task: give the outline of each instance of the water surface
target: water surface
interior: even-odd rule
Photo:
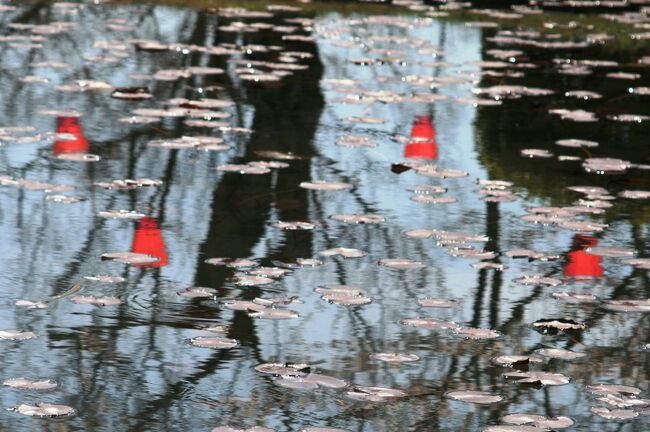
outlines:
[[[605,44],[560,51],[515,47],[525,51],[509,70],[525,72],[520,78],[482,76],[490,68],[474,62],[493,60],[487,50],[503,47],[490,40],[498,30],[465,25],[463,21],[416,17],[404,8],[382,16],[321,11],[302,26],[286,20],[306,13],[278,11],[271,17],[248,18],[191,9],[146,5],[86,5],[80,8],[47,3],[17,4],[16,10],[2,12],[3,36],[29,35],[34,28],[14,25],[72,22],[71,28],[24,47],[24,41],[2,41],[0,127],[31,126],[35,131],[8,132],[0,149],[2,176],[72,186],[83,201],[69,204],[48,201],[46,192],[7,184],[0,188],[0,242],[3,251],[0,328],[35,332],[38,338],[22,341],[2,340],[2,378],[53,378],[60,387],[47,393],[2,388],[2,407],[43,402],[73,406],[77,414],[61,419],[37,419],[2,410],[0,420],[7,430],[167,431],[262,426],[285,431],[321,425],[359,431],[482,430],[507,414],[520,412],[573,418],[575,431],[641,431],[649,428],[646,416],[622,422],[608,421],[588,411],[600,405],[584,386],[599,383],[639,386],[647,398],[649,366],[647,314],[610,312],[598,304],[571,304],[555,299],[552,292],[590,293],[602,300],[650,298],[648,271],[585,250],[596,245],[632,248],[638,257],[648,257],[648,201],[617,198],[603,214],[583,217],[609,226],[602,232],[580,232],[520,220],[533,206],[571,206],[582,196],[565,188],[576,185],[602,186],[614,197],[623,190],[650,190],[647,142],[650,122],[620,123],[606,117],[618,114],[650,115],[647,96],[636,96],[627,89],[649,85],[648,66],[637,63],[648,45],[631,45],[612,53]],[[403,389],[410,396],[382,403],[357,402],[346,396],[347,389],[292,390],[280,386],[253,367],[266,362],[307,363],[316,371],[359,385]],[[119,122],[137,108],[162,108],[172,98],[200,99],[206,97],[233,102],[215,111],[229,113],[228,126],[250,129],[244,133],[185,124],[185,117],[169,117],[148,125]],[[546,360],[530,369],[561,373],[572,379],[566,386],[525,387],[503,377],[510,370],[492,362],[497,355],[529,355],[539,348],[563,348],[588,354],[577,361]],[[468,232],[489,237],[482,247],[497,254],[483,261],[508,265],[504,271],[469,266],[481,260],[454,257],[434,239],[409,238],[404,232],[418,228]],[[300,258],[320,258],[323,266],[299,268],[272,284],[246,287],[236,285],[237,270],[204,262],[214,257],[249,258],[266,267]],[[223,301],[294,296],[304,303],[289,306],[301,315],[289,320],[262,320],[224,307]],[[295,63],[308,66],[269,83],[241,80],[245,59],[277,62],[280,50],[301,52]],[[525,96],[494,107],[462,102],[476,89],[500,84],[522,85],[554,90],[550,96]],[[433,317],[467,326],[499,331],[497,340],[469,340],[451,332],[412,328],[400,322],[414,317]],[[142,102],[113,99],[110,91],[65,92],[56,87],[76,80],[98,80],[116,87],[147,86],[154,98]],[[260,176],[218,171],[216,166],[262,160],[263,150],[299,155],[285,167]],[[204,135],[222,137],[229,151],[176,150],[147,146],[152,140]],[[558,161],[557,155],[619,158],[642,166],[617,175],[586,173],[579,161]],[[373,302],[360,307],[326,303],[314,289],[326,285],[353,285],[364,289]],[[591,76],[558,75],[556,58],[617,60],[619,67],[594,67]],[[202,327],[228,325],[226,336],[240,342],[234,349],[213,349],[191,346],[190,338],[208,335]],[[536,320],[565,317],[588,325],[578,334],[542,335],[530,326]],[[485,202],[475,179],[511,180],[515,201]],[[429,178],[411,169],[397,175],[390,165],[416,161],[468,173],[460,178]],[[418,184],[445,186],[454,204],[415,203],[407,187]],[[222,68],[226,73],[158,81],[139,76],[194,66]],[[450,400],[445,393],[454,390],[485,390],[504,397],[498,404],[476,405]],[[132,266],[100,259],[103,252],[144,252],[160,259],[154,265]],[[99,307],[75,304],[65,292],[81,282],[80,294],[118,297],[121,305]],[[312,35],[311,39],[290,41],[282,30],[261,26],[256,32],[228,31],[233,22],[299,26],[293,34]],[[162,180],[159,186],[107,191],[94,183],[138,178]],[[598,122],[574,123],[547,112],[556,108],[594,110]],[[419,361],[391,365],[370,357],[383,351],[417,354]],[[313,179],[350,183],[345,191],[312,191],[298,186]],[[330,218],[337,214],[383,215],[382,224],[346,224]],[[336,139],[349,134],[368,135],[378,146],[371,148],[345,148]],[[383,258],[406,258],[424,263],[425,268],[402,270],[377,265]],[[512,259],[505,252],[524,248],[559,257],[551,261]],[[140,221],[101,218],[98,211],[128,209],[148,215]],[[358,248],[368,254],[361,258],[321,257],[319,252],[336,247]],[[561,279],[561,286],[523,285],[516,280],[534,273]],[[75,148],[100,156],[99,162],[81,163],[57,159]],[[176,293],[193,285],[216,289],[214,298],[190,299]],[[419,307],[418,298],[454,298],[459,304],[449,309]],[[598,141],[596,149],[564,149],[553,142],[569,138]],[[279,221],[312,221],[314,230],[286,231],[273,226]],[[131,40],[146,39],[172,45],[161,51],[138,50]],[[602,93],[603,99],[585,101],[563,97],[571,89]],[[530,147],[552,151],[552,158],[522,158],[519,151]],[[432,102],[394,101],[394,95],[440,95]],[[120,276],[126,281],[109,285],[84,279],[96,275]],[[13,304],[18,300],[49,301],[46,309],[26,309]],[[617,70],[641,75],[632,81],[606,77]],[[381,117],[382,124],[352,123],[350,117]],[[195,47],[222,47],[232,51],[214,56]],[[43,110],[77,110],[81,115],[42,115]],[[21,82],[28,75],[47,79],[46,83]],[[43,67],[39,62],[65,62],[62,68]],[[533,69],[516,68],[517,63],[532,63]],[[379,59],[366,65],[352,59]],[[16,142],[39,133],[33,142]]]

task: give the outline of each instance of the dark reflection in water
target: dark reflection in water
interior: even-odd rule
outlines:
[[[575,156],[610,156],[643,163],[647,125],[606,122],[606,115],[623,111],[647,114],[647,103],[628,94],[626,85],[602,77],[556,77],[550,67],[554,55],[604,57],[598,47],[579,52],[527,52],[527,60],[539,66],[512,82],[556,90],[553,96],[504,101],[503,106],[486,107],[465,103],[474,88],[496,85],[502,78],[461,79],[483,70],[472,63],[488,59],[494,31],[434,20],[395,22],[390,18],[322,13],[303,25],[313,31],[313,39],[287,36],[309,34],[290,19],[303,15],[280,11],[272,17],[230,17],[216,12],[151,6],[88,5],[80,10],[40,3],[21,5],[1,18],[15,24],[2,35],[23,35],[20,24],[78,23],[72,30],[48,37],[42,50],[3,43],[1,89],[11,102],[0,107],[0,127],[31,126],[34,131],[2,131],[1,173],[0,206],[0,240],[3,244],[2,329],[33,331],[39,337],[24,341],[2,340],[3,380],[22,376],[56,379],[60,388],[42,393],[2,389],[2,406],[41,402],[70,404],[78,414],[63,420],[39,420],[2,410],[0,423],[10,430],[143,431],[209,430],[220,425],[296,430],[311,425],[362,431],[480,430],[512,412],[573,417],[576,430],[646,431],[647,416],[623,423],[606,422],[588,411],[597,403],[584,386],[600,382],[638,386],[646,392],[649,371],[647,314],[613,314],[597,304],[564,303],[550,295],[564,291],[594,295],[603,300],[650,298],[647,270],[589,252],[595,245],[634,248],[641,259],[649,256],[647,203],[621,200],[592,220],[610,224],[604,233],[579,233],[521,221],[529,207],[579,204],[580,195],[566,189],[567,185],[605,186],[613,196],[625,189],[648,189],[647,171],[631,170],[621,175],[587,175],[578,162],[521,158],[520,149],[539,148]],[[358,403],[346,397],[345,390],[322,388],[310,392],[285,388],[253,368],[264,362],[306,362],[319,372],[359,385],[401,388],[409,397],[385,403]],[[542,348],[565,348],[588,354],[574,363],[551,358],[528,369],[566,374],[573,381],[566,386],[526,387],[506,379],[492,358],[503,355],[530,355]],[[193,100],[205,97],[233,103],[214,110],[229,115],[224,129],[189,123],[187,117],[168,116],[152,123],[133,123],[132,109],[170,107],[178,97]],[[246,270],[205,262],[211,258],[251,259],[266,267],[303,259],[321,259],[322,266],[296,268],[282,279],[252,286],[240,283]],[[488,237],[465,249],[495,254],[483,259],[454,258],[433,238],[411,238],[403,233],[416,228],[455,231]],[[256,319],[246,310],[229,310],[224,301],[279,297],[302,300],[288,307],[301,315],[289,320]],[[452,333],[402,326],[402,319],[430,316],[462,326],[495,329],[502,335],[496,340],[468,340]],[[271,81],[245,81],[239,68],[264,68],[263,62],[279,62],[288,50],[307,68]],[[124,101],[100,90],[61,91],[76,80],[97,80],[121,87],[146,85],[154,100]],[[373,302],[362,306],[343,306],[324,301],[314,288],[335,284],[359,286]],[[231,150],[173,149],[148,146],[149,141],[195,136],[221,137]],[[290,156],[289,165],[258,176],[215,170],[216,166],[269,160],[270,151]],[[468,172],[468,178],[391,172],[390,165],[407,159]],[[587,324],[586,332],[543,336],[530,327],[538,319],[566,317]],[[483,407],[451,401],[445,393],[462,389],[497,392],[504,401]],[[513,181],[513,200],[490,200],[476,191],[475,178]],[[603,120],[595,124],[566,123],[547,113],[557,107],[593,109]],[[210,334],[205,327],[224,326],[219,335],[239,341],[233,349],[210,349],[191,346],[189,339]],[[445,187],[454,204],[416,202],[408,191],[414,184]],[[141,80],[141,76],[199,66],[224,69],[224,74],[196,74],[169,81]],[[121,305],[96,307],[72,303],[68,291],[80,282],[83,295],[119,297]],[[156,256],[158,262],[128,266],[99,259],[105,252],[131,252]],[[563,98],[563,91],[578,88],[596,91],[609,98],[607,104]],[[379,145],[370,149],[337,147],[338,137],[361,134]],[[383,351],[417,354],[419,361],[395,365],[370,357]],[[344,191],[312,191],[298,185],[315,180],[346,182],[351,188]],[[407,258],[425,263],[423,269],[398,269],[376,265],[384,258]],[[319,252],[336,247],[357,248],[368,254],[354,259],[323,257]],[[552,143],[569,137],[599,141],[595,149],[564,149]],[[557,260],[513,259],[506,252],[525,248],[561,257]],[[332,215],[383,215],[385,223],[347,224]],[[138,220],[102,218],[97,212],[122,209],[147,214]],[[456,299],[456,308],[432,308],[417,306],[420,298]],[[516,280],[533,275],[560,279],[560,286],[523,285]],[[111,190],[95,184],[126,179],[161,179],[160,185],[135,187],[133,183],[115,183]],[[214,298],[190,298],[177,294],[188,287],[215,289]],[[135,38],[178,45],[164,51],[140,41],[140,48],[117,46]],[[55,156],[91,152],[102,157],[98,162],[72,162]],[[292,231],[277,228],[277,222],[313,222],[313,229]],[[15,300],[50,301],[47,309],[23,309]],[[438,45],[449,65],[441,65],[422,42]],[[79,195],[81,201],[65,205],[45,195]],[[623,65],[637,57],[627,52],[616,59]],[[18,81],[27,76],[46,78],[48,83]],[[197,116],[196,103],[177,103]],[[75,185],[75,191],[57,192],[59,185]],[[371,57],[386,57],[386,61],[367,66]],[[195,47],[226,49],[217,55]],[[394,102],[395,95],[423,98]],[[42,62],[64,62],[62,69]],[[64,110],[45,116],[41,110]]]

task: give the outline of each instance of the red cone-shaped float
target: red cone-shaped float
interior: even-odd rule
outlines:
[[[56,132],[62,134],[66,134],[70,135],[70,139],[58,140],[54,142],[53,152],[55,156],[66,153],[87,153],[89,149],[89,143],[83,132],[83,130],[78,117],[57,117],[57,127]]]
[[[150,255],[159,258],[159,261],[151,264],[137,265],[143,267],[162,267],[168,265],[168,257],[165,242],[160,228],[156,219],[148,216],[139,220],[135,233],[132,246],[132,252]]]
[[[417,116],[413,124],[410,136],[411,139],[405,148],[404,155],[407,158],[438,159],[438,148],[436,140],[436,132],[432,122],[432,117],[430,116],[420,115],[422,116]]]
[[[596,246],[599,242],[596,238],[579,234],[576,234],[573,239],[574,247],[579,249],[573,250],[567,254],[568,261],[564,269],[564,275],[570,277],[602,277],[604,273],[604,269],[601,263],[603,258],[586,252],[585,249]]]

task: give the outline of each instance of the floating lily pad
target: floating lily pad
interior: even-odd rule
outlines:
[[[408,396],[408,394],[402,390],[382,387],[373,387],[355,386],[345,394],[350,398],[356,400],[368,402],[386,402]]]
[[[464,402],[478,404],[492,404],[497,403],[503,400],[503,397],[490,392],[480,391],[451,391],[446,394],[447,397],[454,400]]]
[[[581,331],[586,329],[586,324],[578,322],[570,319],[558,318],[556,319],[540,319],[532,324],[533,328],[545,334],[553,335],[562,332]]]
[[[32,339],[37,337],[35,333],[29,331],[9,330],[0,330],[0,339],[5,340],[27,340]]]
[[[71,407],[63,405],[59,405],[43,403],[34,405],[20,404],[13,408],[13,410],[23,415],[39,417],[57,417],[70,416],[75,414],[75,410]]]
[[[388,362],[398,363],[403,362],[412,362],[416,361],[420,359],[420,357],[414,354],[402,353],[375,353],[371,354],[371,358],[377,360]]]
[[[459,304],[455,299],[432,298],[422,298],[417,300],[417,304],[424,307],[445,308],[450,308],[455,307]]]
[[[386,258],[379,261],[379,265],[382,266],[401,270],[414,269],[419,269],[424,268],[427,266],[420,262],[402,258],[390,259]]]
[[[634,418],[639,416],[639,413],[633,410],[629,409],[617,409],[611,410],[607,408],[603,407],[593,407],[589,409],[593,413],[607,420],[626,420]]]
[[[24,378],[16,378],[12,379],[4,380],[3,385],[14,388],[24,390],[50,390],[55,388],[59,385],[55,381],[48,379],[36,380],[32,380]]]
[[[106,296],[100,297],[90,296],[79,295],[70,297],[70,301],[71,301],[77,304],[81,304],[99,306],[112,306],[121,304],[121,300],[118,298],[110,296]]]
[[[36,302],[25,300],[18,300],[14,302],[14,304],[19,307],[24,307],[30,309],[41,309],[46,308],[48,307],[47,303],[40,302]]]
[[[341,256],[345,258],[359,258],[365,256],[367,253],[357,249],[351,248],[347,248],[340,247],[336,248],[328,249],[318,253],[322,256],[328,257],[337,256]]]
[[[280,229],[292,231],[299,230],[312,230],[316,227],[313,223],[297,221],[293,222],[287,222],[279,221],[272,225]]]
[[[527,384],[535,386],[549,386],[564,385],[570,382],[569,378],[562,374],[536,371],[530,371],[526,372],[508,372],[503,375],[507,378],[511,378],[516,379],[517,383],[523,384]]]
[[[243,268],[254,267],[258,265],[256,261],[248,259],[228,258],[211,258],[204,261],[207,264],[221,266],[225,266],[235,268]]]
[[[536,354],[541,355],[539,356],[555,359],[559,359],[564,360],[571,361],[579,359],[586,357],[585,353],[576,352],[560,348],[545,348],[536,350]]]
[[[338,221],[347,223],[360,224],[376,224],[383,223],[385,220],[384,216],[367,214],[368,215],[344,215],[335,215],[331,216],[331,218]]]
[[[212,288],[200,287],[189,287],[176,293],[181,297],[194,298],[210,298],[216,296],[217,290]]]
[[[541,415],[527,414],[510,414],[503,417],[501,420],[505,423],[517,425],[521,425],[530,424],[538,428],[542,428],[563,429],[572,426],[575,422],[570,418],[565,416],[549,417]]]
[[[190,343],[195,346],[205,348],[226,349],[235,347],[240,343],[236,340],[226,338],[218,336],[201,336],[190,339]]]
[[[569,303],[596,303],[599,301],[597,297],[592,294],[575,293],[563,292],[559,292],[557,293],[552,293],[552,296],[557,299]]]
[[[435,330],[453,330],[459,328],[458,324],[452,322],[446,321],[436,318],[410,318],[401,321],[401,324],[408,326],[419,328]]]
[[[129,252],[114,252],[110,253],[105,253],[101,255],[102,259],[110,260],[126,264],[133,265],[143,265],[152,264],[158,262],[160,258],[151,255],[139,253]]]
[[[543,362],[541,358],[536,356],[520,355],[506,355],[502,356],[494,357],[493,361],[497,364],[502,366],[518,368],[525,367],[532,363],[538,363]]]
[[[315,181],[310,182],[303,182],[298,185],[302,188],[312,190],[338,191],[348,189],[352,187],[350,184],[339,182]]]

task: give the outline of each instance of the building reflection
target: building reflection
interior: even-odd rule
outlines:
[[[414,120],[410,135],[410,140],[405,147],[404,154],[405,158],[416,158],[434,160],[438,158],[438,146],[436,140],[436,131],[433,122],[432,116],[426,115],[420,115]]]
[[[146,216],[139,220],[134,235],[132,247],[132,252],[150,255],[159,258],[159,261],[151,264],[139,265],[141,267],[165,267],[168,263],[168,256],[165,243],[162,232],[156,219],[152,217]]]
[[[69,153],[87,153],[89,149],[89,142],[84,133],[78,117],[66,116],[61,116],[57,118],[56,133],[60,135],[62,139],[58,139],[54,142],[53,151],[54,156]]]
[[[601,263],[603,259],[599,256],[588,253],[586,249],[594,247],[598,244],[598,239],[593,237],[580,234],[576,234],[573,239],[571,251],[567,253],[567,262],[564,268],[564,275],[568,277],[582,278],[587,277],[602,277],[604,273],[604,269]]]

